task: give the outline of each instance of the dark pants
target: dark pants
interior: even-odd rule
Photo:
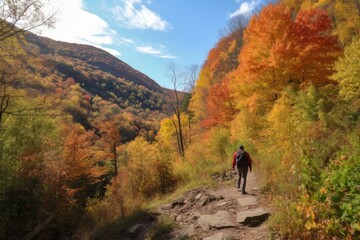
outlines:
[[[243,178],[244,179],[243,184],[242,190],[244,193],[246,185],[246,181],[248,170],[248,166],[245,167],[240,167],[236,168],[238,169],[238,176],[237,187],[240,188],[241,182],[241,178]]]

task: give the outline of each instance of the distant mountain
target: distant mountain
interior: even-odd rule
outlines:
[[[116,77],[123,78],[134,83],[134,84],[141,85],[151,90],[161,93],[168,92],[152,79],[138,70],[136,70],[124,62],[103,50],[89,45],[70,43],[52,40],[48,38],[29,33],[26,36],[26,40],[39,48],[40,54],[51,56],[61,56],[65,58],[76,59],[85,62],[89,65],[93,66],[104,72],[110,73]]]
[[[140,133],[154,132],[158,130],[160,120],[169,114],[167,104],[172,98],[173,91],[163,88],[152,79],[107,52],[92,46],[62,42],[53,40],[30,33],[26,33],[23,45],[27,53],[30,62],[36,59],[36,66],[32,66],[30,70],[39,72],[40,79],[37,84],[31,86],[46,95],[56,92],[63,101],[63,108],[65,112],[71,114],[75,120],[83,125],[89,130],[92,126],[92,121],[102,115],[109,119],[113,114],[121,117],[123,122],[121,132],[126,135],[123,139],[126,141],[131,140]]]

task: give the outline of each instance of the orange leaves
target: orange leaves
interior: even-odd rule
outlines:
[[[53,192],[54,197],[58,199],[67,199],[67,201],[73,201],[69,198],[76,192],[80,190],[80,186],[85,187],[96,182],[99,177],[104,174],[103,168],[97,165],[99,159],[94,158],[95,154],[92,144],[93,136],[93,132],[86,132],[83,128],[78,125],[70,125],[61,127],[62,146],[59,150],[60,152],[55,151],[48,153],[47,157],[45,175],[46,182],[47,182]]]
[[[328,83],[333,82],[328,78],[333,72],[333,66],[341,51],[341,49],[338,45],[336,37],[330,34],[332,27],[331,21],[326,11],[319,9],[308,10],[300,11],[290,29],[288,41],[293,43],[292,51],[294,51],[289,67],[292,72],[296,74],[297,78],[303,82],[311,82],[315,84]],[[298,62],[293,60],[298,59]]]
[[[332,27],[330,19],[325,10],[313,9],[299,12],[294,21],[291,12],[289,8],[281,4],[267,6],[258,16],[251,19],[248,27],[244,33],[244,46],[239,55],[240,66],[231,75],[237,75],[239,79],[244,82],[254,83],[259,82],[267,82],[266,88],[272,86],[281,91],[290,81],[300,84],[311,82],[318,84],[331,82],[328,77],[333,73],[332,67],[341,50],[338,45],[336,37],[330,34]],[[262,87],[259,84],[257,88]]]
[[[202,124],[207,127],[217,125],[228,125],[235,116],[236,110],[234,104],[234,100],[230,93],[230,90],[228,85],[228,81],[224,81],[223,83],[214,85],[210,89],[207,99],[207,114],[208,118]]]

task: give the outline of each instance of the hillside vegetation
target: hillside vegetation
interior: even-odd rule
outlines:
[[[97,49],[79,45],[58,44],[32,35],[26,37],[18,36],[5,39],[1,48],[0,163],[0,235],[2,239],[17,239],[34,234],[40,239],[71,237],[75,239],[93,239],[111,231],[119,231],[139,213],[175,192],[179,194],[189,188],[212,183],[211,176],[216,173],[223,173],[231,168],[232,155],[241,142],[254,158],[253,168],[263,178],[261,191],[265,194],[276,212],[270,219],[271,229],[286,239],[357,239],[360,234],[360,115],[360,5],[358,0],[344,1],[284,0],[264,7],[248,21],[233,28],[210,51],[202,67],[190,98],[182,106],[175,105],[174,115],[163,116],[163,102],[171,96],[140,73],[132,83],[126,80],[128,75],[118,73],[119,69],[128,68],[125,63],[113,64],[113,58],[105,53],[92,57]],[[146,115],[146,121],[139,120]]]
[[[211,51],[201,71],[189,108],[195,113],[194,121],[201,126],[207,138],[203,138],[196,146],[204,146],[202,153],[204,159],[210,159],[206,153],[210,149],[217,152],[220,160],[224,143],[229,139],[231,143],[242,142],[252,153],[257,155],[254,165],[263,177],[263,189],[277,213],[270,219],[273,230],[282,234],[285,239],[357,239],[360,232],[359,170],[360,166],[359,97],[360,69],[360,10],[358,1],[284,1],[280,3],[268,5],[256,15],[251,18],[246,28],[240,30],[242,38],[237,31],[221,39]],[[190,145],[188,155],[192,156],[193,150]]]

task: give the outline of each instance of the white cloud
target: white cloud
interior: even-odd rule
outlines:
[[[163,31],[172,27],[168,22],[164,20],[156,13],[147,8],[143,3],[142,5],[142,0],[121,0],[117,6],[112,9],[112,13],[114,17],[123,27],[130,28],[150,29]]]
[[[122,42],[128,44],[133,44],[136,42],[133,40],[128,38],[122,37]]]
[[[92,45],[103,49],[118,56],[121,54],[115,50],[101,46],[106,45],[113,44],[116,31],[112,30],[107,23],[103,19],[96,15],[88,12],[84,10],[84,5],[83,0],[51,0],[47,9],[56,9],[57,13],[55,16],[55,23],[54,28],[50,29],[43,27],[40,30],[39,34],[56,40],[68,42]]]
[[[96,47],[108,52],[109,53],[113,55],[118,57],[122,55],[120,52],[114,49],[109,48],[98,45],[99,46],[93,45]]]
[[[162,55],[158,57],[162,58],[173,59],[179,58],[178,57],[171,55]]]
[[[151,46],[138,46],[137,45],[136,50],[142,53],[154,55],[158,55],[162,53],[161,52],[159,49],[156,49]]]
[[[164,46],[162,45],[161,45],[157,48],[154,47],[149,45],[142,45],[140,46],[135,46],[135,49],[139,52],[145,54],[147,54],[162,58],[178,58],[175,56],[171,56],[173,55],[166,54],[166,50]]]
[[[261,1],[259,0],[252,0],[248,1],[244,1],[236,11],[230,14],[230,18],[235,17],[241,15],[248,15],[252,14],[261,3]],[[235,1],[238,2],[240,1]]]

